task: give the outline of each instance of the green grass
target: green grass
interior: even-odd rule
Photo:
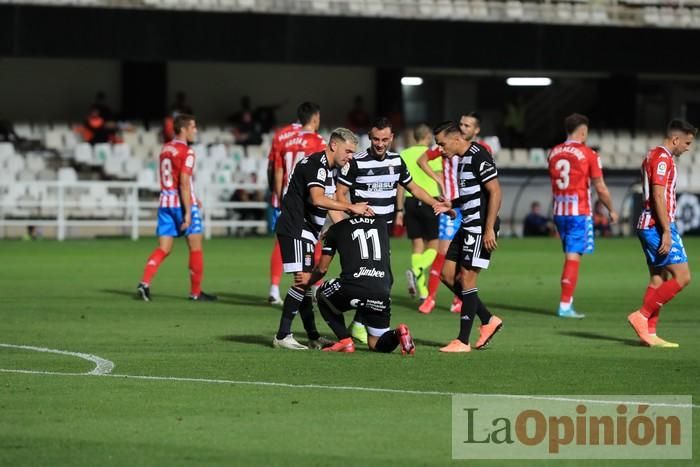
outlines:
[[[273,350],[269,344],[279,322],[279,310],[266,305],[269,239],[218,239],[205,243],[205,291],[220,294],[219,303],[191,303],[184,299],[188,290],[186,246],[180,241],[153,283],[153,303],[134,301],[133,292],[154,239],[136,242],[117,240],[51,242],[0,242],[0,343],[30,345],[98,355],[116,363],[115,374],[469,393],[586,395],[665,394],[693,395],[700,402],[700,345],[697,338],[699,291],[693,284],[664,309],[659,334],[682,345],[673,351],[638,347],[625,318],[640,302],[646,280],[645,265],[636,239],[598,241],[596,254],[583,260],[575,307],[589,316],[583,321],[555,319],[562,257],[557,240],[502,240],[491,267],[480,279],[480,297],[506,324],[487,351],[445,356],[436,350],[457,335],[457,317],[446,311],[451,296],[442,288],[437,312],[420,316],[406,293],[403,272],[410,256],[407,240],[394,240],[392,251],[395,273],[393,323],[407,322],[418,344],[415,358],[360,352],[348,355]],[[347,391],[328,389],[80,376],[0,373],[0,465],[129,465],[445,465],[538,465],[543,461],[451,461],[451,398],[439,395]],[[95,365],[73,357],[0,347],[0,368],[71,373],[88,372]],[[639,465],[639,461],[549,461],[553,465]],[[700,249],[699,240],[686,240],[692,263]],[[693,465],[693,461],[653,461],[650,465]],[[695,435],[694,458],[700,454],[700,436]],[[300,320],[295,321],[297,336],[304,337]],[[700,409],[692,410],[696,428]],[[318,316],[319,330],[329,331]]]

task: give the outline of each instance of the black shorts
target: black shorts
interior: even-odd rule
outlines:
[[[450,244],[446,256],[446,260],[455,262],[460,266],[470,269],[472,268],[487,269],[489,266],[491,253],[484,248],[482,235],[464,231],[461,227]],[[497,230],[496,235],[499,235]]]
[[[428,205],[413,197],[406,197],[405,204],[404,223],[406,227],[407,235],[409,239],[415,239],[422,238],[428,240],[434,240],[438,238],[439,230],[439,216],[435,215],[433,209]]]
[[[320,306],[327,306],[334,312],[339,314],[352,309],[358,309],[371,336],[379,337],[389,330],[390,326],[391,306],[391,300],[388,294],[368,294],[367,290],[343,283],[338,279],[330,279],[321,285],[317,293],[317,301]]]
[[[305,239],[298,239],[281,235],[277,236],[280,247],[283,265],[283,269],[285,273],[305,272],[312,272],[315,266],[314,255],[315,245],[311,242]]]

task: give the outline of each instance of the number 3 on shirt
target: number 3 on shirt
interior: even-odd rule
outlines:
[[[161,177],[162,183],[164,188],[170,188],[173,186],[172,167],[172,161],[166,158],[161,161]]]
[[[555,169],[559,171],[559,177],[556,181],[557,187],[562,190],[566,189],[569,185],[570,181],[570,175],[571,166],[569,161],[565,159],[559,159],[555,164]]]

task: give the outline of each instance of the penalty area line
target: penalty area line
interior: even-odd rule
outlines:
[[[4,373],[12,373],[63,376],[95,376],[105,378],[112,378],[152,381],[198,383],[226,385],[239,385],[299,389],[326,390],[397,394],[406,395],[450,397],[455,396],[464,396],[521,400],[564,402],[597,404],[606,405],[627,405],[640,404],[659,407],[700,409],[700,405],[695,404],[669,403],[664,403],[641,400],[603,400],[558,396],[519,395],[513,394],[489,394],[431,391],[353,386],[342,386],[315,384],[300,384],[276,382],[235,380],[185,377],[113,374],[65,373],[57,372],[22,370],[0,369]]]

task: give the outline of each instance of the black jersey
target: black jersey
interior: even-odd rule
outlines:
[[[498,177],[496,165],[490,153],[482,146],[476,143],[472,143],[468,150],[460,157],[458,167],[458,198],[453,201],[453,206],[461,210],[462,218],[461,227],[466,231],[477,234],[481,234],[486,218],[489,200],[488,192],[483,188],[486,183]],[[498,230],[498,218],[494,229]]]
[[[299,239],[303,239],[315,243],[325,222],[327,212],[325,208],[314,206],[311,201],[310,190],[313,186],[323,188],[327,197],[333,198],[335,193],[335,171],[329,167],[326,152],[319,152],[302,159],[296,164],[286,193],[282,201],[281,214],[278,220],[276,230],[276,234]]]
[[[398,153],[387,151],[383,159],[379,159],[374,155],[371,149],[357,153],[340,171],[338,175],[338,182],[349,187],[350,196],[353,203],[367,202],[378,217],[384,217],[388,223],[392,222],[394,217],[398,183],[405,187],[413,180],[405,163]]]
[[[368,294],[372,296],[389,295],[393,280],[390,266],[389,243],[388,230],[384,219],[377,217],[351,217],[332,225],[326,234],[323,250],[323,254],[333,256],[337,251],[340,255],[341,267],[340,282],[346,284],[366,289]]]

